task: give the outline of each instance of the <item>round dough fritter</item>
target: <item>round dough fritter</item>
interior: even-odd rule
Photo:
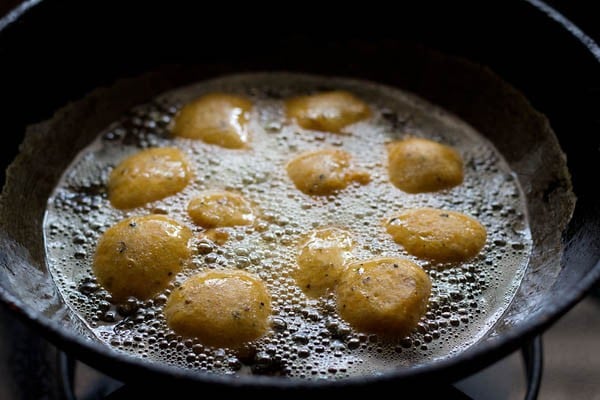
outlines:
[[[189,181],[192,174],[185,156],[179,149],[172,147],[151,148],[132,155],[125,159],[112,170],[108,183],[108,196],[111,203],[116,209],[129,209],[139,207],[149,202],[156,201],[175,194],[185,188]]]
[[[179,334],[186,337],[195,337],[205,345],[221,347],[238,347],[243,344],[259,338],[267,332],[271,313],[271,299],[265,285],[259,278],[240,270],[224,271],[213,270],[195,275],[189,278],[178,288],[174,290],[168,299],[164,310],[168,326]]]
[[[459,153],[451,147],[430,140],[418,138],[408,138],[403,140],[393,142],[388,145],[388,170],[390,181],[398,188],[408,193],[414,193],[433,192],[453,187],[463,183],[463,162]]]
[[[324,150],[309,151],[299,155],[287,163],[286,169],[291,179],[297,188],[306,194],[313,195],[328,195],[340,190],[344,189],[352,182],[357,182],[361,184],[367,184],[370,180],[370,175],[365,171],[354,170],[351,165],[351,157],[347,152],[336,149],[322,149]]]
[[[200,97],[184,106],[175,117],[172,127],[172,134],[175,136],[199,140],[226,148],[237,149],[245,147],[248,142],[248,127],[249,113],[252,107],[252,102],[241,96],[219,93],[212,93]]]
[[[408,253],[420,258],[428,259],[438,262],[461,262],[472,258],[478,254],[485,244],[487,235],[485,227],[473,218],[462,213],[431,208],[418,208],[405,211],[387,221],[386,225],[387,231],[393,238],[395,242],[403,246]]]
[[[286,111],[288,118],[294,119],[302,128],[314,130],[318,130],[338,133],[346,126],[364,119],[370,116],[370,110],[367,104],[349,92],[341,91],[332,91],[317,94],[292,98],[286,101]]]
[[[198,225],[207,228],[227,227],[252,224],[255,219],[254,211],[251,205],[245,198],[238,194],[225,191],[218,191],[205,193],[191,200],[188,205],[188,213],[193,221]]]
[[[293,275],[299,287],[310,297],[318,297],[324,295],[336,286],[343,268],[351,255],[351,251],[354,246],[354,242],[349,232],[336,228],[325,228],[312,231],[303,241],[297,259],[297,267]]]
[[[425,314],[431,290],[431,282],[426,272],[416,264],[406,259],[398,258],[375,258],[369,260],[352,263],[344,270],[336,290],[337,309],[341,317],[358,330],[365,332],[397,337],[408,335],[416,326],[421,318]]]
[[[100,284],[110,292],[115,302],[121,302],[132,296],[142,300],[147,299],[165,289],[178,272],[188,263],[191,257],[191,250],[188,244],[193,235],[190,229],[176,221],[164,215],[149,215],[138,217],[132,217],[121,221],[106,230],[99,240],[93,262],[93,270]]]

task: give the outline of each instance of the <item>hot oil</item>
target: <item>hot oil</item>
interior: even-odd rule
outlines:
[[[44,227],[48,265],[66,302],[76,311],[100,340],[131,355],[186,368],[229,374],[274,374],[312,379],[383,373],[389,369],[416,365],[458,354],[484,336],[507,308],[520,282],[529,259],[531,244],[524,198],[512,171],[494,147],[471,127],[447,113],[397,89],[356,81],[285,74],[236,75],[168,92],[148,104],[137,107],[107,129],[73,161],[49,200]],[[357,244],[352,253],[355,260],[384,256],[406,256],[428,271],[433,284],[428,312],[410,337],[387,340],[355,331],[336,315],[334,296],[314,300],[306,297],[291,277],[300,237],[311,229],[334,226],[351,231]],[[196,341],[179,337],[167,328],[162,310],[170,291],[189,276],[203,270],[237,268],[259,275],[266,282],[273,299],[272,331],[267,336],[239,350],[209,348]],[[144,303],[132,298],[125,304],[113,305],[109,294],[96,283],[91,268],[96,242],[106,229],[126,216],[166,213],[197,231],[193,267],[181,272],[167,290]],[[385,231],[382,221],[401,210],[426,206],[463,212],[478,219],[488,230],[487,245],[476,259],[457,265],[435,265],[408,255]],[[176,146],[186,153],[196,174],[192,183],[179,194],[134,210],[122,211],[112,208],[105,193],[105,183],[112,168],[126,156],[152,146]],[[180,106],[202,94],[216,91],[244,94],[255,101],[250,123],[251,144],[248,150],[230,150],[196,141],[169,138],[168,125]],[[465,179],[463,185],[442,192],[408,195],[388,183],[386,142],[407,135],[429,138],[456,147],[465,160]],[[370,172],[372,180],[368,185],[350,187],[333,196],[313,198],[298,191],[286,175],[285,164],[297,153],[320,148],[340,148],[352,154],[356,166]],[[345,135],[304,130],[285,121],[282,98],[331,89],[349,90],[370,104],[374,112],[372,118],[349,127]],[[186,212],[187,203],[198,191],[224,189],[239,192],[258,206],[261,218],[254,226],[227,228],[228,240],[221,246],[200,238],[201,229],[193,225]]]

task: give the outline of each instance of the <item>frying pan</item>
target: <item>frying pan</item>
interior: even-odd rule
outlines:
[[[535,0],[508,2],[452,2],[451,6],[428,1],[402,4],[396,13],[373,6],[344,13],[308,4],[270,15],[252,4],[228,10],[226,5],[205,5],[199,12],[171,2],[140,6],[106,1],[29,1],[0,21],[0,95],[5,112],[2,116],[2,170],[10,164],[0,204],[0,298],[4,306],[69,354],[120,380],[173,387],[217,387],[224,393],[301,393],[318,390],[350,393],[413,384],[452,382],[492,363],[544,330],[566,312],[600,279],[600,205],[588,172],[596,171],[600,142],[596,113],[600,91],[600,51],[593,41],[548,6]],[[368,79],[405,89],[459,116],[492,141],[508,161],[525,189],[535,249],[521,286],[506,313],[480,342],[454,357],[410,368],[336,381],[305,381],[268,376],[233,377],[199,373],[151,363],[113,351],[90,338],[90,334],[59,297],[44,260],[41,224],[47,196],[72,158],[97,132],[131,108],[168,89],[232,72],[285,70]]]

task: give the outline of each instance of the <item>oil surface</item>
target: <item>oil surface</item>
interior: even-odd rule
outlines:
[[[455,355],[479,340],[500,317],[512,300],[528,262],[531,245],[524,198],[517,180],[497,150],[470,126],[440,109],[397,89],[360,81],[289,74],[254,74],[226,77],[171,91],[129,112],[98,135],[97,139],[81,152],[66,171],[48,202],[44,227],[48,265],[66,303],[83,319],[100,341],[136,357],[196,370],[230,374],[270,374],[312,379],[335,379],[364,374],[379,374],[393,368],[408,367]],[[382,256],[407,257],[423,267],[431,277],[433,289],[427,314],[409,337],[387,340],[355,331],[336,315],[334,297],[311,299],[305,296],[291,277],[300,239],[308,230],[332,226],[350,231],[357,244],[353,251],[353,260]],[[238,191],[260,208],[259,223],[227,229],[230,238],[222,246],[197,238],[193,266],[181,272],[164,292],[144,302],[131,298],[124,304],[112,305],[110,294],[97,284],[91,269],[96,244],[103,231],[127,216],[165,213],[200,233],[202,229],[194,226],[186,212],[187,203],[198,191],[221,189]],[[206,347],[194,340],[180,338],[167,327],[161,311],[170,291],[192,274],[210,269],[239,268],[258,275],[265,281],[273,299],[272,332],[239,351]],[[408,255],[386,232],[382,220],[405,209],[428,206],[463,212],[478,219],[488,230],[487,244],[477,258],[461,264],[433,264]],[[146,147],[177,146],[190,160],[196,178],[180,193],[132,210],[115,210],[106,198],[106,182],[112,168],[123,158]],[[405,194],[388,182],[386,143],[410,135],[429,138],[455,147],[465,162],[465,180],[459,187],[435,193]],[[250,149],[232,150],[192,140],[169,137],[169,123],[181,106],[199,95],[216,91],[243,94],[255,102],[250,121]],[[340,148],[350,153],[357,167],[370,172],[372,180],[368,185],[353,185],[331,197],[310,197],[297,190],[286,174],[285,165],[295,154],[321,148]],[[285,120],[282,98],[332,89],[348,90],[370,104],[374,116],[347,128],[348,135],[304,130]]]

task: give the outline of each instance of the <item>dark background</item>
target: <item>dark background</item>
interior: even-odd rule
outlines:
[[[1,1],[0,2],[0,15],[2,15],[6,14],[9,10],[13,8],[21,2],[17,0],[3,0]]]
[[[546,0],[545,2],[558,10],[588,34],[598,41],[600,33],[600,15],[594,11],[595,1],[577,0]],[[22,2],[21,0],[0,0],[0,16],[2,16]]]

